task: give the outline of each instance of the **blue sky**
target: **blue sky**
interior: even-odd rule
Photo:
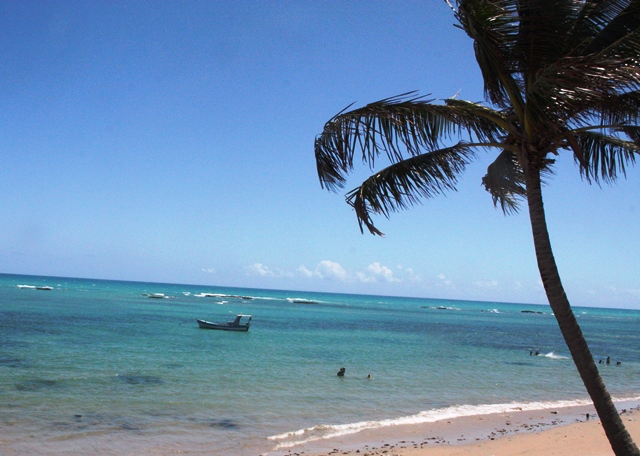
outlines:
[[[305,1],[167,2],[58,1],[44,2],[0,2],[0,218],[0,272],[196,284],[533,303],[546,303],[535,261],[527,213],[504,217],[479,182],[492,156],[482,156],[460,179],[459,191],[392,215],[390,220],[376,219],[386,238],[360,234],[354,214],[342,196],[321,189],[315,170],[313,142],[327,120],[350,103],[359,105],[413,90],[440,99],[454,96],[478,102],[484,97],[469,38],[454,26],[454,17],[444,1],[309,2]],[[561,156],[553,179],[544,194],[551,237],[564,285],[573,305],[640,308],[639,169],[630,169],[627,179],[603,188],[583,183],[570,157]],[[360,169],[345,189],[356,186],[367,169]]]

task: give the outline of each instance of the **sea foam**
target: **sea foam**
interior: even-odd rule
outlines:
[[[362,431],[402,425],[412,425],[428,423],[465,417],[502,413],[543,410],[590,405],[591,401],[587,399],[577,400],[553,401],[542,401],[523,403],[509,403],[453,406],[424,411],[412,415],[376,421],[365,421],[336,425],[324,424],[268,437],[269,440],[278,442],[275,450],[306,444],[316,441],[329,439],[357,433]],[[635,402],[640,401],[640,396],[636,397],[616,398],[615,402]]]

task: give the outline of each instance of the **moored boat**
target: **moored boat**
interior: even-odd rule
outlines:
[[[209,329],[231,331],[248,331],[252,317],[251,315],[238,314],[234,320],[224,323],[215,323],[200,319],[196,319],[200,329]],[[244,317],[246,322],[245,324],[241,322]]]

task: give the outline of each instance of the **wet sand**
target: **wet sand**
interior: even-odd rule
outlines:
[[[500,456],[535,455],[592,456],[613,455],[599,420],[592,406],[582,406],[569,408],[494,414],[460,418],[419,425],[398,426],[370,431],[322,442],[315,442],[303,448],[293,448],[280,453],[268,453],[296,456],[347,455],[371,456]],[[625,425],[636,443],[640,443],[640,413],[638,404],[620,404],[618,408]]]

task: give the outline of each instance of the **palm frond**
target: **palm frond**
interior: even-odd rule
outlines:
[[[451,108],[449,114],[454,122],[468,132],[471,140],[480,142],[493,143],[502,140],[505,134],[512,133],[516,133],[509,119],[510,110],[497,111],[481,104],[454,98],[445,99],[445,105]]]
[[[321,185],[331,191],[343,187],[347,176],[353,169],[356,155],[373,170],[379,159],[386,159],[390,165],[347,194],[347,201],[355,210],[361,229],[380,235],[371,218],[373,214],[389,214],[449,190],[455,190],[458,175],[472,159],[476,148],[498,147],[502,151],[488,168],[482,183],[497,205],[506,213],[517,212],[519,203],[526,198],[524,172],[540,172],[543,177],[551,173],[553,160],[547,158],[561,149],[571,149],[586,181],[614,181],[640,153],[640,51],[640,0],[455,0],[447,0],[461,28],[473,39],[475,54],[483,76],[485,94],[490,106],[451,98],[440,104],[411,92],[378,101],[356,109],[346,108],[329,120],[315,142],[317,169]],[[452,140],[463,141],[449,148]]]
[[[640,3],[636,0],[538,0],[534,1],[516,0],[457,0],[456,17],[460,25],[474,41],[476,56],[485,84],[485,96],[503,110],[511,106],[529,136],[535,130],[540,131],[557,122],[558,114],[565,120],[581,115],[598,101],[605,98],[640,89]]]
[[[569,0],[538,0],[534,1],[518,1],[518,9],[519,31],[516,44],[514,45],[513,54],[518,64],[518,70],[525,81],[535,78],[535,74],[565,55],[573,45],[571,32],[581,11],[580,2]]]
[[[503,128],[507,126],[502,113],[473,103],[448,100],[445,104],[434,104],[430,101],[411,92],[405,94],[375,102],[358,109],[339,113],[326,123],[323,132],[315,139],[315,152],[318,175],[322,186],[332,190],[342,187],[346,181],[345,177],[353,168],[354,155],[359,151],[363,162],[373,168],[378,157],[382,154],[392,163],[400,162],[408,156],[416,156],[428,151],[436,150],[442,147],[444,141],[463,133],[481,142],[499,142],[504,134]]]
[[[498,0],[492,1],[470,0],[458,0],[456,17],[461,27],[474,41],[474,47],[476,58],[483,77],[485,97],[493,103],[503,108],[514,104],[522,104],[522,100],[516,99],[520,92],[515,81],[509,76],[515,71],[518,60],[513,57],[513,50],[518,38],[519,29],[518,2],[513,0]]]
[[[582,176],[589,182],[593,181],[597,183],[601,180],[608,183],[615,181],[619,175],[626,176],[626,164],[634,164],[636,157],[640,156],[640,146],[635,142],[640,135],[640,127],[628,126],[620,129],[620,133],[624,133],[635,140],[628,141],[616,136],[607,135],[592,131],[582,131],[574,133],[582,154],[580,158],[576,157],[576,161],[579,167]]]
[[[615,97],[610,97],[597,104],[597,110],[604,124],[611,125],[637,125],[640,121],[640,91],[636,90],[631,92],[624,93]]]
[[[635,125],[633,126],[630,125],[626,126],[622,126],[619,130],[625,134],[634,144],[638,151],[640,148],[640,127]]]
[[[549,43],[547,58],[534,74],[529,76],[527,99],[528,117],[538,130],[547,128],[551,124],[576,118],[586,121],[593,120],[593,113],[601,111],[602,105],[618,103],[617,98],[628,92],[637,92],[640,88],[640,2],[633,0],[586,0],[577,2],[566,8],[567,33],[563,36],[558,36],[556,46],[559,52],[552,52],[553,43]],[[543,23],[536,32],[536,36],[547,34],[550,28]],[[580,8],[577,15],[570,10]],[[524,2],[536,5],[540,2]]]
[[[452,191],[456,189],[457,177],[471,161],[475,156],[474,149],[463,143],[459,143],[454,146],[411,157],[393,164],[370,177],[358,187],[347,194],[346,200],[355,210],[361,230],[366,226],[370,233],[378,235],[384,235],[375,226],[371,217],[372,213],[381,214],[388,218],[390,213],[417,204],[421,198],[431,198],[446,191]]]
[[[575,58],[571,57],[564,58],[539,72],[536,81],[531,85],[527,100],[527,109],[530,121],[534,122],[537,129],[541,130],[553,124],[557,125],[573,120],[592,122],[595,115],[617,116],[619,121],[624,117],[632,122],[638,119],[638,111],[633,111],[639,105],[638,92],[640,85],[640,67],[633,71],[629,71],[622,62],[614,60],[602,60],[595,62],[588,56]]]
[[[638,53],[633,53],[634,44],[632,35],[637,31],[640,23],[640,4],[634,0],[610,0],[605,2],[599,1],[586,2],[584,19],[591,27],[591,34],[584,34],[593,38],[586,40],[583,54],[602,53],[610,53],[614,50],[618,51],[626,49],[631,52],[626,55],[630,57],[637,57]]]
[[[525,197],[526,193],[525,188],[525,177],[522,169],[518,162],[515,153],[505,148],[498,156],[495,161],[490,164],[487,170],[487,174],[483,177],[482,182],[485,188],[491,195],[495,207],[499,204],[504,214],[518,213],[519,208],[519,200]]]

